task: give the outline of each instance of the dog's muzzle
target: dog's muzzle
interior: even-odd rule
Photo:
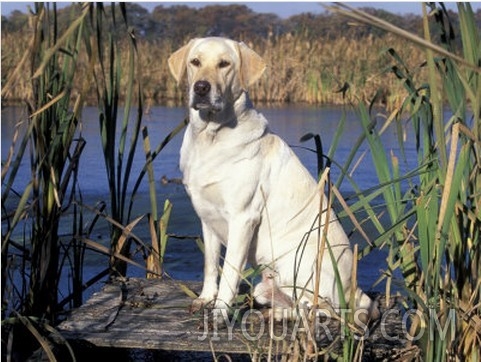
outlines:
[[[217,112],[221,110],[221,108],[217,101],[212,100],[211,85],[208,81],[204,80],[200,80],[195,82],[193,86],[193,97],[191,106],[196,110],[207,110],[213,112]]]

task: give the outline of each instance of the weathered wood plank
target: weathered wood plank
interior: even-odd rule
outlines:
[[[168,280],[129,279],[128,281],[106,285],[101,292],[95,294],[82,306],[71,314],[68,319],[58,326],[58,330],[68,339],[78,339],[87,341],[97,346],[106,347],[178,350],[209,351],[213,348],[219,352],[248,352],[249,348],[242,343],[244,339],[242,333],[235,332],[230,335],[228,329],[221,329],[216,332],[212,332],[208,338],[204,337],[203,318],[199,315],[193,315],[188,312],[192,299],[185,294],[179,284],[183,284],[192,290],[199,291],[201,287],[201,283],[191,282],[179,282]]]
[[[282,323],[272,326],[261,317],[261,312],[254,310],[244,310],[236,315],[237,321],[228,316],[224,323],[218,324],[219,328],[212,330],[205,329],[203,314],[191,315],[188,310],[192,300],[183,290],[182,285],[198,293],[202,283],[182,281],[131,278],[106,285],[101,292],[94,294],[83,306],[72,312],[68,319],[57,327],[66,339],[86,341],[98,347],[106,347],[179,351],[187,351],[262,354],[269,350],[278,355],[283,351],[289,351],[293,340],[299,340],[299,332],[307,332],[301,320],[287,324]],[[388,332],[388,338],[379,331],[374,331],[366,341],[367,350],[373,351],[378,345],[377,352],[385,355],[394,353],[396,349],[402,349],[405,341],[400,334],[401,316],[391,312],[390,319],[383,321]],[[328,345],[339,336],[339,324],[333,321],[320,327],[317,335],[311,335],[319,344]]]

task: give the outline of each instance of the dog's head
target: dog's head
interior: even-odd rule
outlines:
[[[259,55],[242,43],[223,38],[212,37],[194,39],[171,55],[168,61],[171,72],[179,84],[187,71],[189,90],[189,106],[195,110],[204,111],[215,113],[223,111],[226,105],[232,105],[246,89],[250,85],[260,78],[266,67],[265,63]]]

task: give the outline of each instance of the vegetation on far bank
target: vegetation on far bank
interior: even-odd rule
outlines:
[[[401,103],[408,94],[392,72],[392,60],[388,50],[395,49],[406,62],[415,80],[426,82],[425,57],[422,49],[414,46],[406,46],[405,40],[373,26],[351,21],[335,13],[326,12],[318,15],[306,13],[282,19],[274,14],[257,14],[244,5],[213,5],[198,9],[182,5],[167,7],[159,5],[150,13],[139,5],[127,3],[126,8],[129,29],[124,29],[136,37],[139,56],[138,64],[143,70],[140,80],[147,106],[158,104],[182,104],[185,96],[185,87],[178,87],[168,70],[167,59],[170,54],[193,37],[212,36],[225,36],[245,42],[263,57],[268,65],[268,70],[260,81],[250,89],[251,98],[256,102],[284,102],[318,104],[342,104],[348,94],[352,101],[370,101],[376,96],[376,102],[391,108]],[[17,66],[29,45],[29,38],[34,30],[28,20],[28,15],[15,10],[9,17],[2,17],[2,85]],[[89,87],[86,102],[95,105],[96,99],[93,79],[89,77],[89,65],[85,49],[79,49],[78,67],[83,70],[74,77],[72,86],[74,93],[79,93],[83,87]],[[422,33],[422,17],[411,14],[402,16],[376,9],[364,9],[369,13],[416,34]],[[32,96],[27,75],[28,71],[24,68],[15,78],[15,85],[2,98],[2,104],[22,102]],[[79,13],[79,6],[71,6],[57,10],[59,31],[68,27],[71,17]],[[458,35],[459,21],[456,13],[449,11],[454,41],[460,48],[461,41]],[[444,35],[437,28],[433,27],[434,41]],[[105,35],[111,25],[107,19],[101,26]],[[126,52],[121,52],[120,59],[123,65],[127,64]],[[481,26],[481,10],[475,14],[476,23]],[[119,40],[127,46],[124,38]],[[118,19],[121,12],[116,9]]]

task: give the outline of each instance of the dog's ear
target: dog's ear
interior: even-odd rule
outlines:
[[[244,88],[247,88],[260,78],[266,68],[266,64],[262,58],[254,51],[242,42],[239,42],[238,48],[241,62],[240,69],[241,83]]]
[[[180,83],[184,74],[186,70],[186,59],[189,52],[193,44],[195,39],[188,41],[190,42],[176,51],[169,57],[168,62],[169,67],[171,72],[178,84]]]

